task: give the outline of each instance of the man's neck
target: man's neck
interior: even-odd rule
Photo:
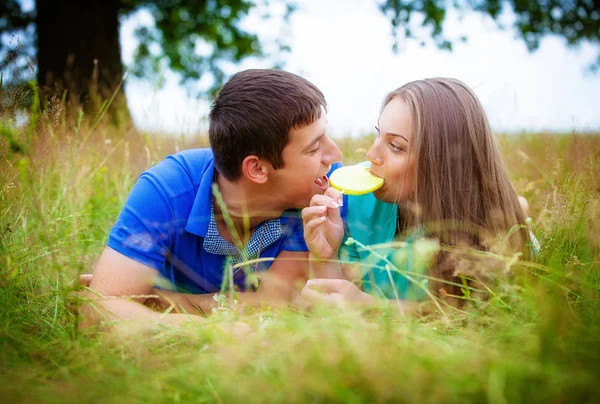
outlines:
[[[280,217],[285,209],[277,206],[277,202],[271,193],[257,185],[249,183],[243,180],[234,181],[230,181],[221,175],[217,175],[217,180],[218,188],[228,213],[234,223],[236,230],[241,234],[247,230],[251,231],[263,221]],[[222,220],[222,216],[221,207],[215,203],[215,213],[218,218]]]

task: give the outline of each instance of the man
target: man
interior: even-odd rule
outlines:
[[[315,193],[323,193],[327,186],[327,175],[342,158],[341,152],[326,133],[326,104],[323,94],[307,80],[288,72],[273,70],[249,70],[234,75],[217,96],[210,113],[209,137],[211,149],[188,150],[170,157],[142,174],[133,189],[109,237],[108,243],[96,266],[90,288],[105,297],[82,305],[89,324],[107,319],[153,320],[174,325],[192,318],[184,314],[161,315],[143,305],[155,285],[170,285],[171,291],[162,293],[164,299],[191,312],[209,312],[215,303],[213,297],[224,285],[232,285],[242,292],[237,295],[238,300],[252,304],[271,299],[290,299],[293,290],[289,286],[307,279],[307,249],[303,239],[302,221],[298,209],[307,206]],[[264,278],[256,292],[246,291],[250,274],[267,270],[270,276]],[[269,259],[244,269],[235,265],[258,257]]]

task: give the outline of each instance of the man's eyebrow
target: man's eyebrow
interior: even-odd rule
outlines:
[[[311,148],[311,146],[318,142],[319,141],[325,136],[325,132],[323,132],[323,133],[314,138],[304,149],[304,151],[306,151]]]
[[[403,138],[407,143],[409,143],[408,139],[403,135],[389,132],[384,132],[383,134],[388,136],[399,137]],[[378,126],[375,126],[376,130],[381,134],[380,130]]]

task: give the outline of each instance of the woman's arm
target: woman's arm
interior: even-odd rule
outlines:
[[[433,312],[435,306],[429,302],[416,302],[404,300],[391,300],[378,298],[362,291],[353,283],[344,279],[310,279],[301,292],[299,302],[303,307],[311,307],[317,305],[327,305],[353,307],[365,309],[380,309],[391,308],[399,314],[403,316],[408,315],[415,315],[420,316],[427,315]]]

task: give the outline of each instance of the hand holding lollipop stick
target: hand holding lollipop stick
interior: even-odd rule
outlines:
[[[320,278],[339,278],[343,276],[339,262],[337,262],[338,252],[344,237],[344,227],[339,207],[342,206],[342,194],[355,195],[363,195],[379,189],[383,184],[384,180],[371,174],[369,168],[362,166],[348,166],[337,169],[330,175],[329,182],[330,186],[323,195],[314,195],[309,207],[303,209],[302,214],[304,225],[304,237],[310,252],[310,258],[311,277]]]

